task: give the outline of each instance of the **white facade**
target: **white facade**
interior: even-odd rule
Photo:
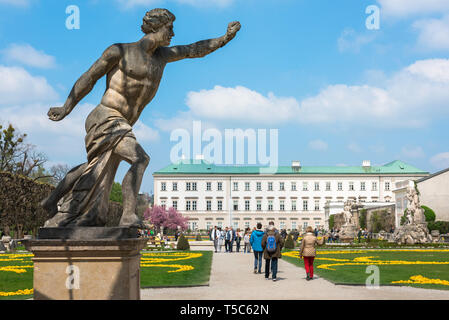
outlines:
[[[325,208],[327,203],[342,203],[348,199],[360,200],[369,203],[395,203],[393,190],[396,183],[400,181],[419,178],[428,175],[406,176],[399,174],[381,175],[365,174],[277,174],[273,175],[253,174],[188,174],[168,173],[160,174],[156,172],[154,176],[155,204],[175,208],[190,219],[190,229],[208,229],[216,225],[224,227],[229,226],[242,229],[248,227],[252,228],[259,222],[266,226],[270,220],[274,221],[276,227],[289,230],[296,229],[302,229],[307,226],[327,228],[327,218]]]
[[[401,217],[403,216],[408,204],[407,197],[407,187],[415,187],[415,181],[420,193],[420,203],[433,209],[436,215],[436,220],[445,221],[449,221],[449,169],[446,169],[421,179],[414,179],[403,181],[396,183],[394,192],[395,196],[396,210],[396,223],[399,227]]]

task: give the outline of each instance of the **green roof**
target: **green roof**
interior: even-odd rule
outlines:
[[[276,168],[272,168],[265,166],[255,166],[247,165],[243,166],[235,165],[216,165],[203,160],[182,160],[176,163],[171,164],[160,170],[156,171],[153,175],[166,174],[216,174],[225,175],[270,173],[275,174],[364,174],[371,174],[375,175],[384,174],[414,174],[425,175],[429,173],[398,160],[386,164],[382,166],[372,166],[368,167],[358,166],[301,166],[299,170],[295,170],[290,166],[280,166]]]

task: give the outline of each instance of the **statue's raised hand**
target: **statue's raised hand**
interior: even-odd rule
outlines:
[[[230,38],[233,38],[240,29],[241,28],[241,24],[237,21],[235,21],[230,23],[229,22],[226,35]]]
[[[56,121],[60,121],[61,120],[66,116],[66,112],[64,107],[51,107],[47,114],[50,120]]]

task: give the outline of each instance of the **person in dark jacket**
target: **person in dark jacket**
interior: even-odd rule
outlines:
[[[262,243],[262,239],[264,235],[264,231],[262,229],[262,225],[261,223],[257,223],[257,229],[252,231],[250,239],[250,243],[253,250],[255,259],[254,262],[254,273],[261,273],[262,261],[263,249],[261,243]]]
[[[264,248],[263,254],[265,261],[265,277],[268,281],[270,272],[270,265],[271,263],[272,281],[277,281],[278,259],[282,257],[281,252],[284,242],[282,238],[279,233],[273,225],[269,225],[265,234],[262,239],[262,243],[261,243],[263,250]],[[269,237],[274,237],[275,245],[276,247],[274,252],[271,252],[269,243],[270,241]]]

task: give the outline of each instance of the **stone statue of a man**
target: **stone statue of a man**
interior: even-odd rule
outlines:
[[[425,218],[424,211],[421,207],[419,197],[419,195],[417,191],[414,187],[411,187],[407,189],[407,200],[408,198],[407,213],[408,215],[413,216],[408,220],[412,223],[425,223]]]
[[[50,108],[48,115],[51,120],[59,121],[65,118],[73,109],[92,89],[97,81],[106,75],[107,87],[101,102],[88,116],[85,124],[86,134],[85,140],[87,155],[87,162],[72,169],[49,197],[42,202],[43,207],[54,216],[44,224],[48,227],[84,226],[103,226],[107,215],[109,195],[119,163],[123,160],[127,161],[131,166],[122,183],[123,201],[123,212],[119,226],[127,226],[142,227],[142,223],[135,213],[138,194],[144,172],[151,159],[137,141],[132,129],[146,105],[154,98],[160,83],[166,64],[187,58],[197,58],[202,57],[222,47],[235,37],[241,26],[239,22],[231,22],[224,36],[187,45],[168,47],[174,34],[173,29],[174,15],[166,9],[154,9],[146,13],[141,29],[145,35],[137,42],[111,45],[80,79],[75,84],[65,104],[61,107]]]
[[[344,203],[344,211],[345,225],[352,224],[352,215],[351,211],[353,203],[349,200]]]

